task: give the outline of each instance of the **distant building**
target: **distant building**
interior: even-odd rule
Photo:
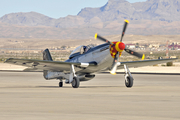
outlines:
[[[170,58],[177,58],[177,56],[170,56]]]
[[[180,45],[176,43],[177,44],[173,43],[167,47],[169,48],[167,49],[174,50],[180,50]]]
[[[159,48],[160,45],[158,44],[151,44],[150,43],[149,48]]]

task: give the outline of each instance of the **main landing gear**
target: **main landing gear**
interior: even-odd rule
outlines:
[[[130,70],[129,70],[127,65],[124,65],[125,73],[125,84],[127,88],[131,88],[133,86],[133,82],[134,80],[130,72]]]
[[[80,83],[79,79],[75,73],[74,65],[71,65],[70,69],[70,73],[65,75],[63,75],[65,76],[61,79],[60,78],[59,87],[63,87],[63,81],[61,80],[65,79],[66,79],[65,83],[67,84],[71,84],[73,88],[78,88],[80,84]]]
[[[72,87],[74,88],[78,88],[80,84],[79,78],[78,77],[74,77],[72,82],[71,83]],[[59,87],[63,87],[63,82],[64,81],[60,80],[59,85]],[[70,80],[66,80],[65,84],[66,82],[66,84],[70,84],[69,81]]]
[[[78,77],[74,77],[72,83],[71,83],[73,88],[78,88],[80,84],[79,78]]]

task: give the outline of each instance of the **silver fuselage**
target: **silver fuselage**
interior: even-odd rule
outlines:
[[[87,63],[96,62],[97,64],[97,66],[90,66],[87,68],[81,71],[78,72],[83,73],[93,73],[101,71],[103,71],[111,69],[112,63],[113,63],[113,59],[111,55],[110,54],[109,48],[109,44],[104,44],[97,46],[93,48],[87,52],[83,54],[77,56],[71,59],[69,59],[65,62],[74,62]]]

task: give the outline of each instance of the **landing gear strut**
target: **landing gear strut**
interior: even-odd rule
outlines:
[[[129,70],[127,65],[124,65],[125,73],[125,83],[126,87],[131,88],[133,86],[133,82],[134,80],[130,72],[130,70]]]
[[[74,88],[78,88],[80,84],[79,78],[78,77],[75,73],[74,65],[72,64],[70,67],[70,73],[63,76],[63,79],[66,79],[65,83],[68,84],[72,84],[73,89]],[[63,83],[62,79],[60,79],[59,86],[59,87],[63,87]]]

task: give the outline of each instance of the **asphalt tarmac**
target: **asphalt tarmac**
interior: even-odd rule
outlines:
[[[58,88],[58,80],[48,81],[43,79],[42,73],[38,73],[14,72],[13,73],[7,72],[0,72],[0,120],[62,120],[90,120],[94,119],[101,120],[146,120],[180,120],[180,75],[155,75],[137,74],[133,75],[135,80],[133,88],[129,89],[125,87],[124,82],[124,76],[121,74],[114,76],[107,74],[97,74],[95,79],[90,81],[81,83],[80,88],[76,89],[72,88],[71,85],[64,84],[64,88]]]

